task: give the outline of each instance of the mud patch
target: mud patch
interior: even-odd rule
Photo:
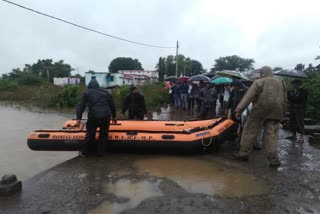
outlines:
[[[138,173],[142,175],[149,175],[161,178],[165,177],[174,181],[177,183],[187,191],[194,193],[202,193],[210,195],[216,195],[232,197],[238,197],[263,194],[270,192],[271,187],[267,182],[263,180],[248,174],[246,174],[235,169],[228,169],[213,162],[191,158],[165,157],[155,158],[139,160],[134,163],[134,167],[138,168]]]
[[[108,183],[104,184],[104,193],[109,194],[114,194],[118,198],[126,198],[126,202],[122,203],[113,203],[109,201],[104,202],[96,208],[89,211],[90,214],[98,214],[105,213],[116,214],[128,209],[131,209],[135,207],[142,201],[148,198],[159,196],[163,195],[159,188],[159,181],[148,181],[144,180],[144,181],[135,182],[125,179],[121,179],[114,183]]]

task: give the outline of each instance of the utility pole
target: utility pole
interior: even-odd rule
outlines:
[[[178,74],[178,55],[179,43],[177,40],[176,47],[176,77]]]

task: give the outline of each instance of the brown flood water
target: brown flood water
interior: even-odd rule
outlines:
[[[267,193],[270,189],[269,185],[264,181],[253,176],[239,171],[235,169],[228,169],[214,162],[203,160],[192,157],[188,158],[180,157],[163,157],[159,158],[138,160],[133,165],[138,168],[139,173],[145,174],[162,178],[162,177],[169,178],[177,183],[187,191],[195,193],[204,193],[210,195],[216,195],[232,197],[239,197]]]
[[[112,194],[119,198],[124,198],[124,202],[112,202],[107,200],[95,208],[89,211],[90,214],[108,213],[113,214],[121,213],[122,211],[134,208],[144,200],[149,198],[165,196],[159,188],[159,184],[169,179],[173,181],[186,191],[190,193],[200,193],[210,195],[218,195],[224,197],[240,197],[265,194],[271,192],[271,187],[267,182],[263,180],[235,169],[229,169],[224,166],[211,161],[199,159],[196,157],[180,157],[165,156],[154,158],[142,158],[134,162],[133,166],[136,171],[133,175],[144,178],[138,181],[134,179],[130,179],[132,175],[132,171],[128,169],[124,169],[110,172],[109,177],[109,182],[104,184],[103,193],[108,194]],[[114,182],[111,180],[118,177],[122,177]]]
[[[43,113],[31,112],[19,107],[14,107],[0,106],[0,116],[1,120],[0,127],[0,176],[2,176],[9,173],[16,174],[20,180],[25,180],[47,169],[74,157],[78,154],[74,152],[43,152],[30,150],[27,145],[27,135],[33,130],[37,129],[50,128],[57,129],[62,127],[64,121],[74,117],[74,115],[65,115],[54,113]]]

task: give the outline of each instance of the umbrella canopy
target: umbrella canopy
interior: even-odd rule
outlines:
[[[240,72],[232,70],[225,70],[221,71],[217,71],[216,74],[218,75],[230,77],[234,77],[242,79],[249,80],[248,77],[244,74]]]
[[[281,76],[289,77],[298,78],[308,78],[308,77],[303,71],[293,70],[282,70],[275,72],[274,75]]]
[[[178,77],[174,76],[168,76],[164,78],[164,80],[169,81],[174,81],[178,79]]]
[[[250,71],[247,75],[248,78],[252,81],[253,81],[260,78],[260,69],[255,69],[257,70]]]
[[[206,77],[212,78],[217,74],[210,72],[209,73],[205,73],[202,75],[208,76]]]
[[[217,84],[228,84],[232,83],[232,79],[227,77],[219,77],[210,81],[212,82],[211,83],[219,85]]]
[[[202,75],[196,75],[191,77],[190,77],[189,81],[208,81],[209,83],[210,80],[211,79],[206,76]]]
[[[178,78],[179,81],[184,82],[189,80],[191,78],[186,76],[182,76]]]

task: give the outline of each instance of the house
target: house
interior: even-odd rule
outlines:
[[[80,78],[70,77],[54,77],[53,80],[54,85],[62,86],[71,85],[75,85],[80,84]]]
[[[100,86],[100,87],[104,88],[108,87],[119,86],[123,85],[124,83],[123,75],[118,73],[97,72],[86,72],[85,75],[85,85],[87,86],[94,75],[95,78],[98,82]]]
[[[143,85],[149,83],[155,83],[159,81],[159,75],[158,71],[154,70],[119,70],[118,73],[123,74],[123,76],[124,84],[128,84]]]

